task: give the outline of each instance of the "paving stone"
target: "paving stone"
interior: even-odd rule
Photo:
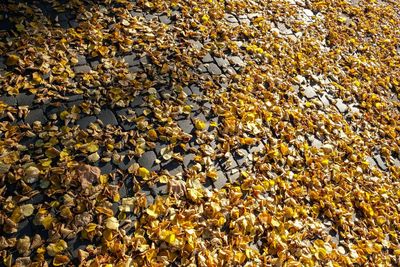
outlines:
[[[142,72],[145,70],[139,66],[133,66],[128,68],[129,72],[134,73]]]
[[[128,55],[123,58],[126,63],[131,67],[132,66],[138,66],[140,65],[140,61],[136,59],[137,55],[135,54],[130,54],[132,55]]]
[[[230,14],[225,14],[224,16],[225,20],[226,20],[231,23],[235,23],[239,22],[234,15]]]
[[[318,149],[322,147],[322,142],[316,138],[315,138],[311,141],[311,145],[314,147],[318,148]]]
[[[240,23],[243,24],[250,24],[251,21],[250,20],[247,16],[248,15],[240,15],[239,18]]]
[[[163,184],[158,182],[158,183],[150,188],[153,196],[155,197],[165,195],[169,194],[168,193],[168,186],[167,184]]]
[[[90,62],[90,66],[94,69],[97,69],[97,66],[101,63],[97,60],[92,61]]]
[[[17,103],[17,99],[13,96],[0,96],[0,101],[6,104],[11,106],[15,106]]]
[[[230,170],[236,168],[238,165],[233,156],[229,151],[227,154],[229,154],[228,155],[221,159],[220,162],[221,165],[224,171]]]
[[[222,68],[228,67],[229,65],[229,61],[223,58],[217,57],[215,57],[215,60],[218,66]]]
[[[83,96],[81,95],[73,95],[68,97],[68,102],[76,101],[81,100],[83,100]]]
[[[80,66],[76,66],[73,68],[75,73],[78,74],[83,74],[88,73],[92,70],[91,69],[89,65],[84,65]]]
[[[42,109],[35,109],[30,111],[29,112],[27,116],[26,115],[25,121],[26,123],[31,124],[35,122],[35,121],[39,121],[43,124],[47,122],[47,119],[44,114]]]
[[[190,87],[190,88],[193,93],[194,94],[199,95],[203,95],[202,89],[198,86],[194,84],[193,83]]]
[[[73,19],[74,20],[70,20],[69,23],[72,28],[77,28],[79,26],[79,22],[78,24],[77,20]]]
[[[146,195],[146,198],[147,206],[149,206],[153,204],[154,204],[154,200],[155,200],[153,196],[151,195]]]
[[[208,63],[213,62],[213,59],[210,53],[208,53],[202,58],[202,62],[204,63]]]
[[[248,157],[249,154],[247,150],[243,149],[239,149],[235,151],[234,150],[233,156],[235,160],[238,164],[238,166],[248,165],[246,164],[249,162]]]
[[[309,9],[303,9],[304,14],[309,17],[315,16],[314,15],[314,13]]]
[[[229,181],[232,183],[236,182],[237,180],[240,176],[240,169],[236,168],[229,170],[226,175],[227,175]]]
[[[164,15],[163,15],[159,17],[160,22],[166,24],[170,24],[172,21],[171,20],[168,16]]]
[[[182,163],[179,162],[175,160],[171,160],[168,162],[163,164],[162,166],[162,170],[167,170],[170,175],[174,176],[178,174],[183,172]]]
[[[87,64],[86,57],[83,55],[78,55],[77,57],[78,61],[77,65],[83,65]]]
[[[218,177],[216,181],[214,181],[214,184],[215,188],[219,190],[220,189],[225,186],[225,185],[228,181],[228,178],[227,178],[222,170],[218,170],[217,173],[217,177]]]
[[[370,167],[373,167],[377,165],[375,160],[371,157],[367,156],[369,157],[366,157],[366,161],[368,162]]]
[[[245,66],[245,62],[238,56],[233,56],[229,57],[229,59],[232,63],[233,64],[241,67],[244,66]]]
[[[90,123],[94,123],[96,121],[96,117],[94,116],[88,116],[84,117],[78,120],[76,123],[81,129],[85,129],[89,127]]]
[[[260,153],[265,147],[265,145],[261,142],[257,143],[259,144],[250,147],[249,150],[250,154],[254,154],[252,155]]]
[[[303,94],[309,99],[316,97],[317,95],[314,88],[310,86],[308,86],[304,88]]]
[[[400,160],[399,160],[395,158],[393,160],[393,165],[397,167],[400,167]]]
[[[143,17],[143,12],[137,11],[131,11],[131,15],[134,17]]]
[[[152,170],[152,168],[154,164],[157,157],[154,151],[147,151],[139,158],[138,162],[140,166],[144,167],[149,170]]]
[[[200,73],[204,73],[207,72],[207,65],[205,64],[201,64],[200,66],[199,64],[198,70]]]
[[[121,163],[118,164],[118,168],[122,170],[126,170],[135,163],[136,163],[136,160],[133,158],[129,159],[127,156],[125,156]]]
[[[377,163],[377,164],[382,170],[386,171],[387,169],[387,167],[384,161],[380,155],[376,155],[375,154],[374,159]]]
[[[186,168],[190,168],[191,166],[195,164],[194,157],[195,159],[195,154],[191,153],[190,154],[186,154],[183,159],[183,166]]]
[[[290,34],[292,34],[293,33],[291,29],[290,29],[283,23],[278,22],[277,25],[277,27],[280,33],[285,35]]]
[[[111,162],[101,162],[98,167],[100,168],[102,174],[108,174],[112,173],[115,169],[115,168]]]
[[[337,101],[335,105],[341,113],[343,113],[347,111],[348,110],[348,106],[346,104],[345,105],[341,99],[337,99]]]
[[[98,117],[98,119],[102,121],[104,125],[109,125],[109,124],[113,125],[117,125],[118,123],[116,118],[113,112],[109,109],[103,109],[99,114],[97,117]]]
[[[31,94],[21,93],[15,97],[19,106],[32,106],[35,95]]]
[[[207,68],[210,73],[211,74],[215,75],[219,75],[223,73],[222,72],[220,68],[214,63],[210,63]]]
[[[191,42],[192,47],[198,50],[202,49],[203,47],[203,45],[200,41],[196,40],[189,40],[190,44]]]
[[[183,119],[185,120],[181,120],[177,121],[178,126],[184,131],[182,132],[184,132],[189,134],[193,132],[194,126],[191,120],[189,119]]]
[[[145,19],[149,21],[154,19],[158,17],[157,16],[152,14],[147,14],[143,17],[145,17]]]
[[[320,98],[320,99],[324,106],[329,106],[330,105],[330,101],[329,100],[326,96],[326,94],[325,94],[321,97]]]

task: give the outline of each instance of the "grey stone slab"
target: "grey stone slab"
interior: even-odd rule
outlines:
[[[0,96],[0,101],[10,106],[15,106],[17,103],[17,99],[13,96]]]
[[[203,47],[203,45],[200,41],[196,40],[189,40],[190,44],[191,42],[192,47],[198,50],[202,49]]]
[[[233,63],[232,64],[242,67],[245,66],[245,62],[238,56],[232,56],[230,58],[229,56],[229,60]]]
[[[160,22],[168,25],[169,24],[172,22],[170,18],[168,16],[164,15],[163,15],[159,17]]]
[[[343,113],[347,111],[348,110],[348,106],[340,99],[337,99],[337,101],[335,105],[340,112]]]
[[[152,168],[154,164],[156,159],[156,155],[154,151],[147,151],[139,158],[138,162],[140,166],[144,167],[149,170],[152,170]]]
[[[82,74],[89,73],[91,71],[91,67],[88,65],[84,65],[80,66],[77,66],[73,68],[74,72],[78,74]]]
[[[309,99],[316,97],[317,95],[314,88],[310,86],[308,86],[304,88],[303,94]]]
[[[247,150],[243,149],[237,149],[233,154],[234,159],[235,159],[238,164],[238,166],[242,166],[247,164],[248,162],[248,156],[249,154]]]
[[[395,158],[394,157],[393,162],[394,166],[399,167],[400,167],[400,160]]]
[[[210,74],[217,75],[221,75],[222,73],[221,69],[214,63],[210,63],[207,68]]]
[[[183,119],[185,120],[181,120],[177,121],[178,126],[182,129],[182,131],[189,134],[193,132],[194,126],[191,120],[189,119]]]
[[[154,197],[162,195],[167,195],[168,193],[168,186],[167,184],[163,184],[158,182],[158,183],[150,188],[151,192]]]
[[[113,112],[109,109],[103,109],[99,114],[97,117],[98,117],[98,119],[102,121],[104,125],[117,125],[118,123],[118,122]]]
[[[131,15],[134,17],[143,17],[143,13],[139,11],[131,11]]]
[[[47,118],[46,118],[42,109],[36,109],[29,111],[29,112],[27,116],[26,115],[25,121],[26,123],[31,124],[35,122],[36,121],[40,121],[41,123],[45,123],[47,122]]]
[[[213,59],[210,53],[208,53],[202,58],[202,62],[204,63],[208,63],[213,62]]]
[[[175,160],[171,160],[165,164],[162,165],[162,170],[167,170],[170,175],[174,176],[178,174],[183,172],[182,163],[179,162]]]
[[[152,14],[147,14],[143,17],[145,17],[145,19],[149,21],[154,19],[158,17],[157,16]]]
[[[146,195],[146,198],[147,206],[149,206],[153,204],[154,204],[154,200],[155,200],[153,196],[151,195]]]
[[[243,24],[250,24],[251,21],[250,20],[247,16],[248,15],[240,15],[239,18],[240,23]]]
[[[137,55],[135,54],[130,54],[132,55],[128,55],[123,58],[126,63],[131,67],[132,66],[138,66],[140,65],[140,61],[136,59],[137,57]]]
[[[90,66],[94,69],[98,68],[96,67],[101,63],[97,60],[92,61],[90,62]]]
[[[380,168],[385,171],[387,170],[387,167],[383,159],[380,155],[376,155],[375,154],[374,159],[377,163]]]
[[[226,174],[228,178],[228,180],[232,183],[236,182],[237,180],[240,176],[240,170],[237,168],[233,168],[235,169],[232,169],[226,172]]]
[[[32,106],[35,96],[36,95],[24,93],[20,93],[20,94],[16,96],[17,104],[20,106]]]
[[[320,99],[324,106],[329,106],[330,104],[330,102],[325,93],[321,98],[320,96]]]
[[[207,72],[207,65],[205,64],[200,64],[198,67],[198,71],[201,73],[203,73]]]
[[[312,146],[318,148],[318,149],[322,147],[322,142],[316,138],[314,138],[311,143]]]
[[[216,189],[220,189],[224,187],[228,181],[228,179],[225,174],[222,170],[218,170],[217,172],[217,176],[218,178],[214,181],[214,185]]]
[[[132,107],[137,107],[142,105],[146,102],[145,101],[142,95],[137,95],[134,99],[133,103],[132,101],[130,105]]]
[[[229,61],[227,59],[218,57],[215,57],[215,60],[218,66],[222,68],[228,67],[229,65]]]
[[[195,164],[194,157],[195,159],[195,154],[191,153],[190,154],[186,154],[183,159],[183,166],[186,168],[190,168],[191,166]]]
[[[90,123],[92,123],[96,121],[96,117],[94,116],[88,116],[84,117],[78,120],[76,123],[81,129],[85,129],[89,127]]]
[[[142,72],[144,71],[143,68],[142,68],[138,65],[139,66],[133,66],[128,68],[129,72],[133,73]]]
[[[291,29],[290,29],[283,23],[278,22],[277,24],[277,28],[278,28],[281,34],[291,34],[293,33]]]
[[[224,16],[225,20],[226,20],[231,23],[237,23],[239,22],[235,16],[231,14],[225,14]]]
[[[265,147],[265,145],[261,142],[257,143],[259,144],[250,147],[249,150],[250,154],[257,154],[261,152]]]
[[[83,96],[81,95],[73,95],[68,97],[68,102],[76,101],[81,100],[83,100]]]
[[[133,158],[129,159],[127,156],[125,156],[121,163],[118,164],[118,168],[122,170],[126,170],[135,163],[136,163],[136,160]]]
[[[190,88],[193,93],[194,94],[199,95],[203,95],[202,89],[198,86],[194,84],[193,83],[190,87]]]
[[[369,166],[373,167],[377,165],[375,160],[371,157],[368,156],[367,158],[366,156],[366,160],[369,164]]]
[[[233,156],[231,153],[226,153],[229,155],[225,155],[225,157],[220,160],[221,167],[226,171],[229,170],[236,168],[238,165]]]
[[[112,173],[115,169],[114,165],[110,162],[101,162],[99,165],[99,167],[101,171],[102,174],[108,174]]]
[[[83,65],[87,64],[86,57],[83,55],[78,55],[77,57],[78,61],[77,65]]]

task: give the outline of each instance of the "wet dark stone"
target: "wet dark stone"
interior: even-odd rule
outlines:
[[[13,106],[17,104],[17,99],[13,96],[0,96],[0,101],[8,105]]]
[[[133,158],[130,159],[126,156],[125,156],[122,162],[118,164],[118,167],[122,170],[126,170],[137,161]]]
[[[76,123],[81,129],[85,129],[89,127],[90,123],[92,123],[96,121],[96,117],[94,116],[88,116],[84,117],[78,120]]]
[[[46,123],[47,121],[47,119],[44,114],[42,109],[37,109],[29,111],[28,115],[26,116],[25,121],[26,123],[31,124],[35,122],[36,121],[40,121],[42,123]]]
[[[115,168],[111,162],[101,162],[100,164],[99,162],[99,167],[101,171],[102,174],[108,174],[112,173],[115,169]]]
[[[117,125],[118,123],[116,118],[113,112],[109,109],[103,109],[99,114],[97,117],[98,117],[98,119],[102,121],[104,125],[109,125],[109,124],[113,125]]]
[[[200,87],[194,84],[193,83],[190,87],[190,88],[193,93],[194,94],[199,95],[203,95],[203,93]]]
[[[168,193],[168,186],[167,184],[163,184],[158,182],[157,184],[151,187],[151,191],[153,196],[155,197],[161,195],[167,195]]]
[[[156,156],[155,152],[153,151],[147,151],[139,158],[138,162],[140,166],[144,167],[149,170],[151,170],[155,162]]]
[[[20,94],[16,96],[17,102],[19,106],[32,106],[35,95],[31,94],[21,93]]]

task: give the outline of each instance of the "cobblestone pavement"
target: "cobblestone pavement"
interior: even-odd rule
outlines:
[[[154,56],[138,49],[113,52],[113,57],[105,58],[99,53],[90,52],[88,47],[77,47],[69,76],[63,81],[53,79],[51,72],[42,76],[39,80],[45,80],[47,89],[41,87],[42,82],[35,88],[10,94],[1,91],[0,101],[17,111],[1,114],[0,120],[20,128],[24,133],[19,142],[31,159],[44,163],[47,157],[58,158],[69,141],[55,132],[64,131],[65,137],[69,134],[65,127],[77,129],[75,139],[94,137],[97,147],[74,155],[75,160],[98,168],[111,178],[114,189],[118,191],[121,199],[133,196],[144,196],[148,207],[152,205],[156,197],[170,194],[171,186],[161,180],[143,184],[139,187],[135,186],[136,181],[132,173],[142,167],[159,175],[183,179],[194,172],[207,171],[201,182],[206,190],[220,189],[237,181],[245,171],[252,172],[260,157],[268,153],[268,140],[261,138],[255,142],[226,149],[216,126],[224,122],[215,107],[218,95],[211,95],[207,89],[211,81],[219,86],[220,95],[227,93],[233,85],[234,76],[245,74],[249,67],[249,57],[207,48],[211,40],[198,39],[194,36],[180,36],[163,42],[180,42],[187,50],[198,55],[201,60],[194,59],[190,70],[197,79],[183,86],[173,85],[172,68],[179,75],[178,65],[159,65]],[[349,123],[350,127],[356,132],[369,122],[363,121],[364,112],[359,110],[361,104],[349,96],[342,95],[333,84],[335,77],[310,74],[297,76],[292,85],[293,92],[291,96],[299,106],[313,105],[318,108],[320,114],[331,113],[341,114]],[[75,10],[57,11],[58,7],[45,3],[39,4],[35,2],[32,6],[34,12],[49,20],[52,25],[60,30],[59,43],[49,45],[62,45],[62,31],[77,32],[84,31],[86,20],[90,17]],[[125,16],[132,18],[145,29],[156,24],[159,30],[164,32],[181,24],[181,11],[177,9],[167,13],[159,13],[141,8],[133,2],[133,8]],[[389,163],[378,150],[372,149],[366,159],[371,169],[389,172],[388,166],[400,166],[399,154],[391,154]],[[230,27],[256,27],[261,13],[236,14],[226,11],[223,21]],[[292,0],[289,4],[297,6],[294,16],[306,25],[324,19],[323,15],[307,8],[305,2]],[[271,32],[286,41],[297,43],[303,32],[293,31],[282,17],[282,21],[271,22]],[[5,42],[18,28],[18,24],[10,18],[19,11],[1,13],[0,36]],[[51,237],[51,231],[34,226],[30,218],[18,223],[18,230],[13,237],[38,234]],[[306,133],[297,137],[316,149],[331,150],[321,130],[314,134]],[[37,190],[49,186],[42,183],[32,186],[31,195],[24,203],[35,204],[55,201],[50,194],[44,194]],[[79,250],[89,243],[76,237],[67,240],[69,253],[76,265]],[[8,72],[15,71],[4,54],[0,59],[0,77],[7,80]],[[137,81],[142,82],[148,79],[152,84],[144,84],[143,90],[124,90]],[[19,75],[31,77],[38,70],[28,67]],[[49,95],[46,90],[65,85],[65,90]],[[129,232],[134,225],[127,222],[136,220],[135,216],[126,219],[127,225],[124,231]],[[145,140],[136,134],[141,131],[148,131],[149,139]],[[118,215],[120,200],[109,206]],[[271,129],[270,137],[280,137],[279,129]],[[330,46],[321,41],[320,50],[329,52]],[[20,262],[29,261],[14,251],[15,258]],[[115,22],[110,21],[101,26],[112,30]],[[239,48],[243,40],[231,40]],[[38,134],[39,129],[46,129],[49,134]],[[398,100],[394,91],[390,96],[394,102]],[[150,30],[147,38],[157,38]],[[158,129],[157,133],[152,132],[148,125]],[[6,187],[11,196],[14,188]],[[118,73],[123,73],[127,78],[121,79]],[[120,96],[119,87],[125,88]],[[62,141],[51,142],[55,137]],[[172,136],[180,142],[171,141]],[[280,174],[271,172],[272,177]],[[135,43],[135,34],[131,35]]]

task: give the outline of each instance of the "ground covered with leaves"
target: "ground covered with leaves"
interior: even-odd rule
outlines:
[[[339,1],[266,0],[262,1],[239,0],[71,1],[8,1],[0,3],[0,257],[5,266],[357,266],[400,266],[400,102],[400,4],[396,1],[365,0]]]

